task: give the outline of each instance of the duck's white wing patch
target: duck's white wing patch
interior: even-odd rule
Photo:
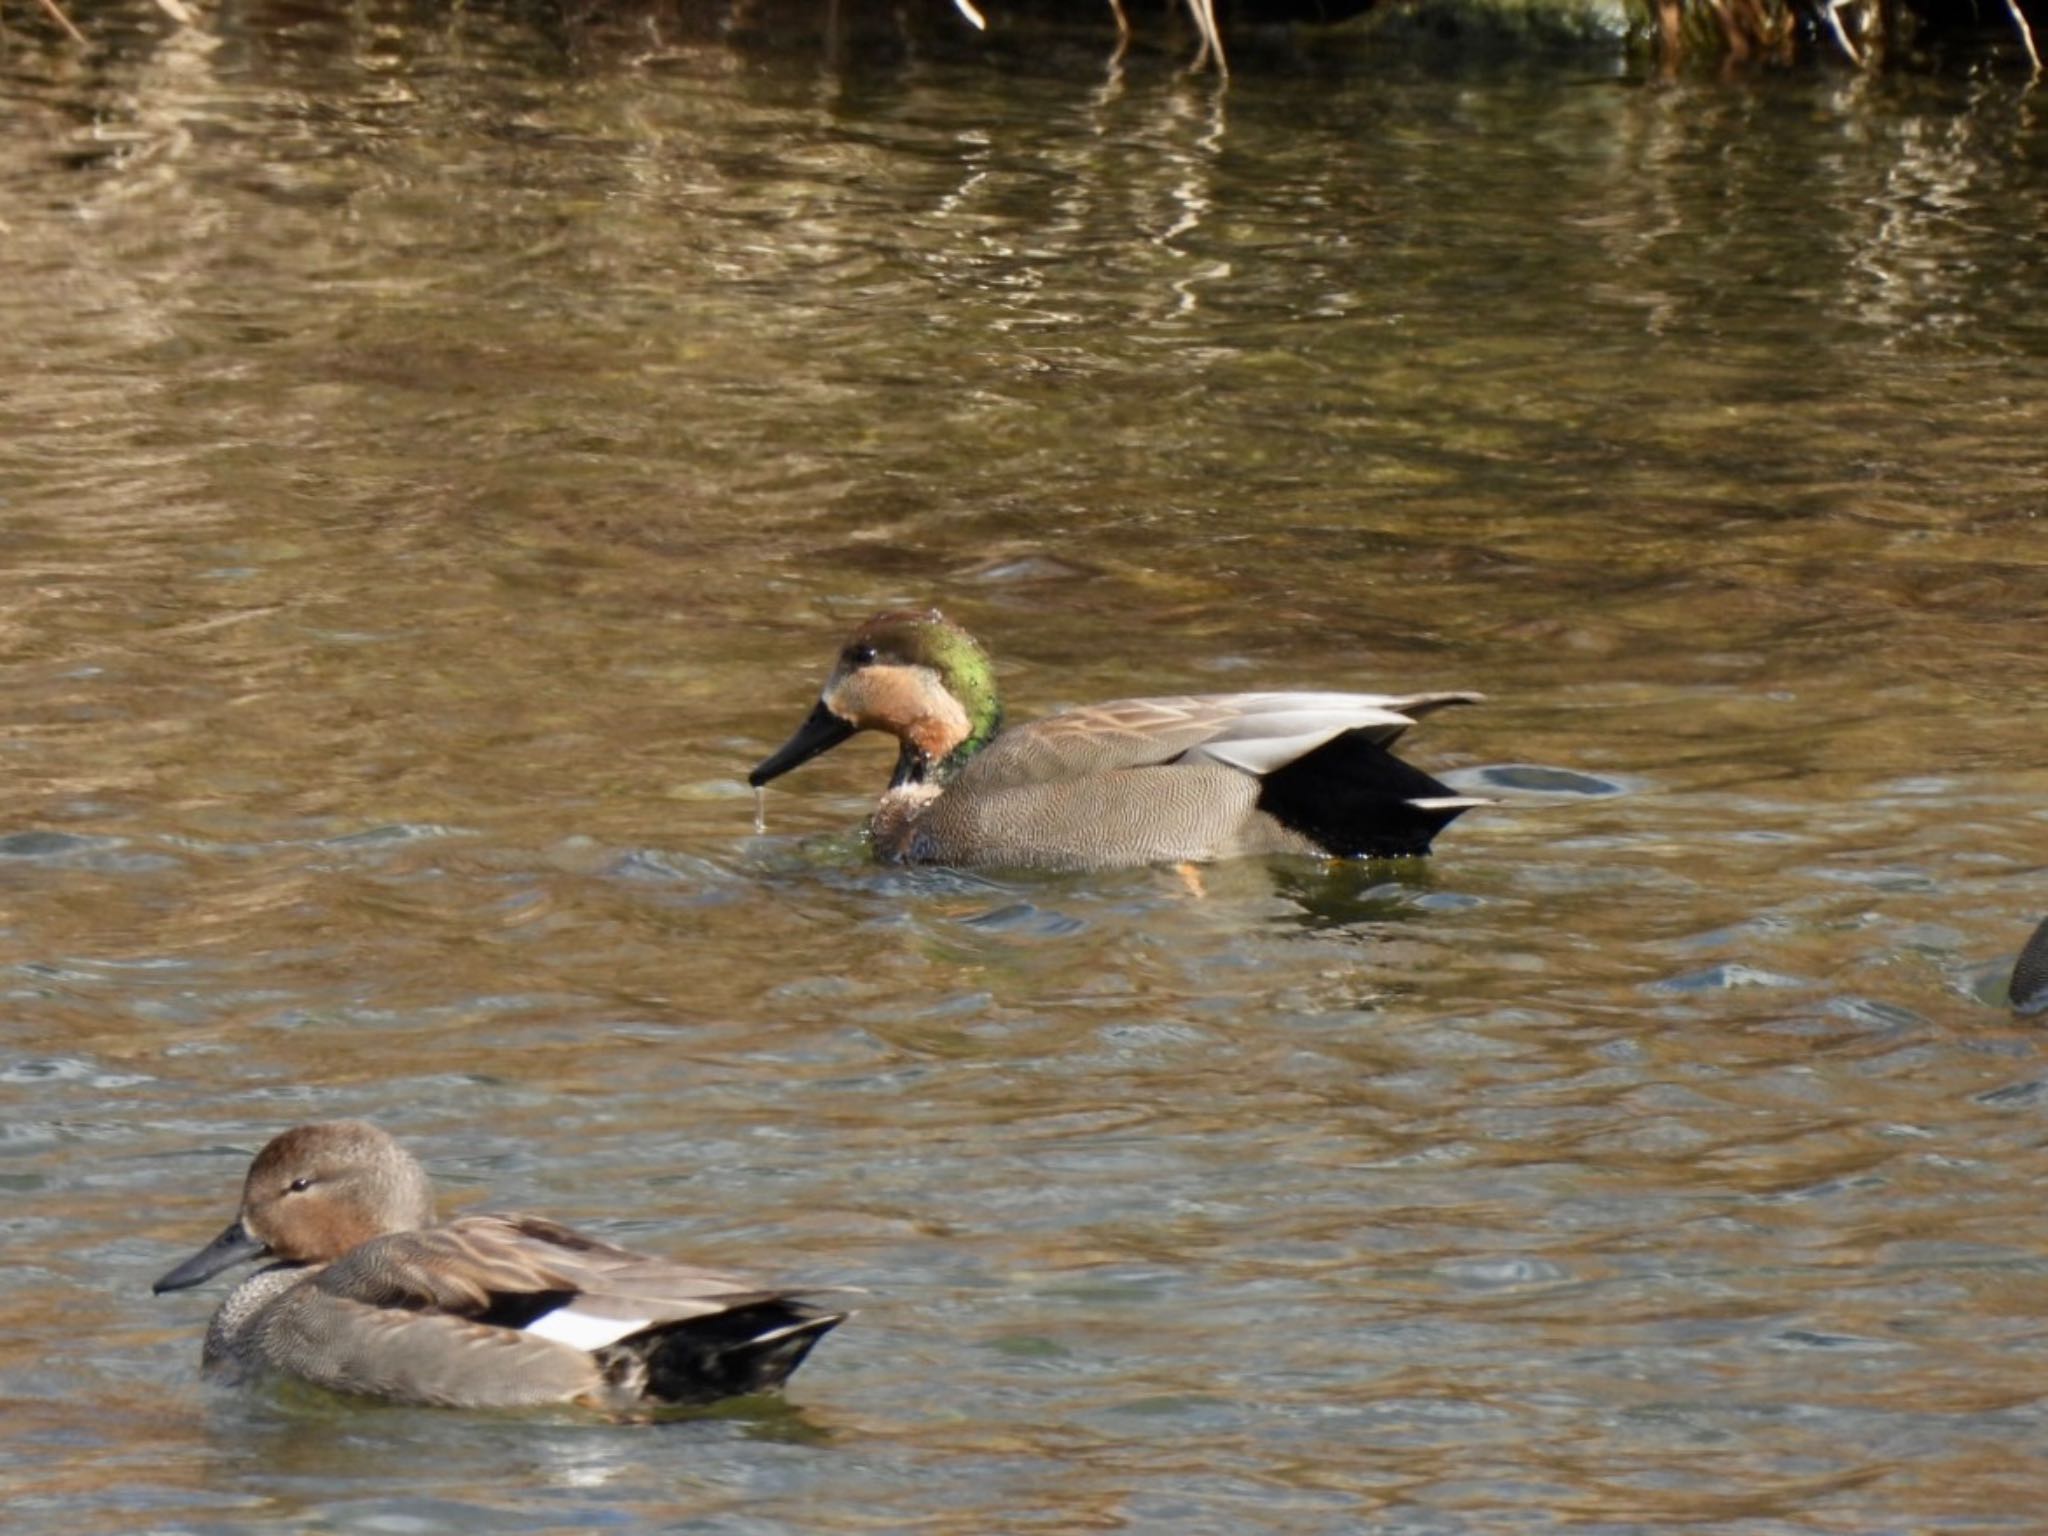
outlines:
[[[1364,711],[1398,711],[1415,698],[1427,696],[1405,695],[1401,696],[1329,691],[1263,691],[1236,694],[1195,696],[1195,703],[1232,703],[1247,717],[1290,711],[1319,711],[1333,713]]]
[[[767,1330],[755,1335],[750,1342],[756,1345],[765,1345],[787,1337],[819,1330],[822,1325],[835,1326],[839,1322],[856,1314],[850,1311],[845,1313],[807,1317],[779,1328]]]
[[[596,1314],[579,1310],[575,1303],[571,1302],[537,1318],[522,1330],[529,1335],[544,1338],[586,1351],[594,1351],[644,1329],[655,1320],[652,1316],[634,1317]]]
[[[1187,759],[1220,762],[1257,777],[1273,773],[1347,731],[1363,729],[1375,741],[1389,744],[1414,722],[1370,697],[1335,695],[1251,695],[1244,698],[1245,711],[1223,722],[1215,735],[1186,752]]]

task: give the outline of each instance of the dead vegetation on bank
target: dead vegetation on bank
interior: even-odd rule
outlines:
[[[1903,54],[1907,44],[1950,0],[1628,0],[1629,6],[1645,18],[1652,43],[1667,68],[1702,59],[1785,64],[1818,50],[1829,52],[1858,68],[1876,68]],[[1199,41],[1189,71],[1213,70],[1227,78],[1230,69],[1216,0],[1163,0],[1167,8],[1184,8]],[[2021,0],[1981,0],[1981,13],[1972,0],[1971,18],[1988,21],[2002,10],[2035,76],[2043,70],[2036,25]],[[1231,14],[1241,22],[1301,20],[1300,4],[1282,0],[1228,0]],[[1405,0],[1314,0],[1312,14],[1336,22],[1368,10],[1395,13]],[[90,36],[76,24],[61,0],[34,0],[47,20],[75,46],[90,46]],[[206,15],[185,0],[150,0],[165,17],[180,27],[205,27]],[[1102,0],[1111,15],[1119,56],[1131,42],[1135,28],[1122,0]],[[976,30],[987,30],[986,0],[949,0],[959,17]],[[578,8],[586,13],[605,10],[604,0],[585,0]],[[1475,12],[1484,15],[1487,0],[1473,0]],[[0,0],[0,22],[4,22],[5,0]],[[924,0],[935,7],[948,0]]]
[[[1917,11],[1926,0],[1629,0],[1649,20],[1661,59],[1667,66],[1704,56],[1743,62],[1791,63],[1814,45],[1830,49],[1860,69],[1879,66],[1902,45],[1918,23]],[[1184,5],[1200,43],[1189,67],[1194,72],[1211,66],[1225,77],[1230,71],[1215,0],[1166,0]],[[2019,0],[1987,0],[2004,9],[2035,75],[2043,69],[2034,29]],[[1132,26],[1122,0],[1106,0],[1114,20],[1119,54],[1132,38]],[[972,26],[985,31],[988,21],[975,0],[951,0]],[[1353,1],[1338,12],[1347,15],[1382,6],[1382,0]],[[1239,14],[1257,15],[1257,0],[1239,0]],[[1395,9],[1401,0],[1384,0],[1384,9]]]
[[[1708,54],[1739,61],[1792,62],[1809,42],[1818,41],[1858,67],[1875,67],[1900,50],[1919,21],[1911,0],[1644,0],[1653,15],[1661,54],[1668,62]],[[2034,28],[2018,0],[1989,0],[1988,6],[2004,9],[2035,75],[2043,67]]]

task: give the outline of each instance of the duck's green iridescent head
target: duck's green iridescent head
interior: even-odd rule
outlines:
[[[751,771],[748,782],[756,788],[832,748],[858,731],[872,729],[892,734],[902,745],[893,786],[945,779],[998,732],[1002,713],[991,661],[973,636],[934,610],[882,612],[867,620],[843,646],[814,710],[790,741]]]

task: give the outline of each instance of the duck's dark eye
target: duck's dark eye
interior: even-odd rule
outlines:
[[[287,1186],[287,1192],[297,1193],[306,1191],[311,1187],[313,1182],[311,1178],[302,1176],[292,1179]]]
[[[863,667],[876,661],[876,649],[871,645],[863,643],[847,647],[845,654],[848,664],[855,667]]]

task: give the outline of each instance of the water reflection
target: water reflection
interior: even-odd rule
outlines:
[[[72,1529],[644,1524],[1332,1530],[1405,1523],[1520,1532],[1536,1511],[1625,1528],[1710,1518],[1756,1530],[2007,1522],[2039,1481],[2039,1036],[2002,1005],[2013,952],[2047,904],[2037,731],[2042,312],[2032,265],[2042,130],[2016,81],[1813,76],[1657,87],[1548,69],[1452,73],[1330,45],[1240,58],[1227,101],[1147,47],[998,27],[993,54],[811,8],[736,11],[731,47],[682,14],[562,45],[487,14],[369,9],[220,17],[213,33],[136,32],[88,59],[9,55],[0,348],[0,650],[11,799],[0,821],[0,1175],[11,1233],[0,1490],[17,1519]],[[874,1299],[780,1409],[641,1430],[218,1396],[194,1381],[199,1318],[151,1303],[145,1286],[215,1209],[218,1169],[287,1123],[362,1114],[418,1145],[461,1200],[487,1189],[662,1250],[866,1285]],[[1489,704],[1417,748],[1427,768],[1506,803],[1462,819],[1427,866],[1229,865],[1196,897],[1170,873],[1044,878],[876,868],[855,833],[886,764],[848,749],[754,828],[742,779],[816,683],[816,639],[881,606],[935,601],[999,643],[1005,688],[1031,703],[1258,686],[1483,687]]]

